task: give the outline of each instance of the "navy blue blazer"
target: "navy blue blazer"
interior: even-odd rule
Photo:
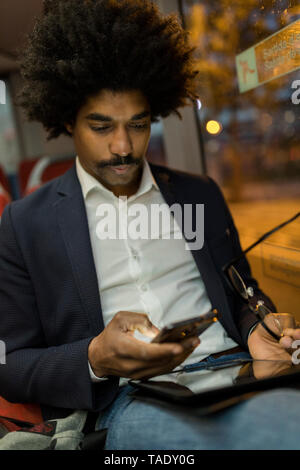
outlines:
[[[104,328],[98,283],[92,252],[85,207],[81,189],[74,165],[68,172],[45,185],[32,194],[7,206],[3,214],[0,229],[0,339],[6,343],[6,365],[0,365],[0,395],[12,402],[41,403],[44,419],[66,416],[72,409],[102,410],[113,400],[118,390],[118,377],[111,377],[108,381],[95,384],[91,382],[88,366],[88,346],[93,337],[97,336]],[[213,307],[218,309],[221,322],[230,337],[247,349],[247,335],[256,319],[245,304],[230,290],[222,273],[222,267],[241,252],[238,235],[229,211],[219,188],[211,178],[193,175],[150,164],[151,170],[167,204],[205,204],[205,242],[202,249],[192,251],[197,266],[200,271]],[[251,276],[249,264],[245,260],[239,263],[239,269],[247,283],[255,288],[255,292],[265,299],[270,308],[275,309],[271,301],[259,291],[257,283]]]

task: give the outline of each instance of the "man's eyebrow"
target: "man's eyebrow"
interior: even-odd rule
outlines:
[[[86,116],[86,119],[97,121],[102,121],[109,122],[113,121],[113,118],[109,116],[103,115],[99,113],[90,113],[90,114]],[[139,120],[150,115],[150,112],[148,111],[144,111],[142,112],[137,114],[131,117],[130,120]]]

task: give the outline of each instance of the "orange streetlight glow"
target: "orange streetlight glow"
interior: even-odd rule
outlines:
[[[211,134],[215,135],[219,134],[222,130],[222,126],[219,122],[214,120],[211,120],[207,122],[206,127],[207,132]]]

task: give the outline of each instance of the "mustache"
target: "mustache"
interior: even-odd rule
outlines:
[[[135,158],[131,155],[129,155],[124,157],[120,156],[119,156],[113,160],[105,162],[101,162],[97,163],[97,167],[100,168],[104,168],[107,166],[117,166],[134,164],[138,165],[141,164],[142,159],[140,158]]]

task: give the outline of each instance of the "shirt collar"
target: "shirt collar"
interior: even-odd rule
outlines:
[[[90,192],[94,189],[96,189],[107,194],[111,197],[113,196],[113,193],[104,186],[97,180],[86,171],[82,166],[79,160],[78,156],[76,156],[76,169],[78,178],[81,185],[83,196],[85,200]],[[144,162],[142,176],[141,180],[140,185],[137,192],[131,197],[136,197],[152,189],[152,187],[159,191],[159,188],[154,178],[149,165],[148,161],[144,157]]]

